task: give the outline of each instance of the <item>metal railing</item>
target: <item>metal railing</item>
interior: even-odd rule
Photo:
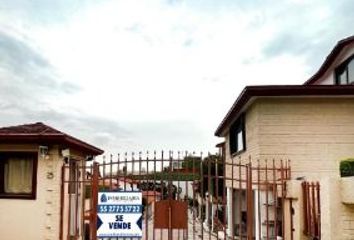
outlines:
[[[302,182],[303,200],[304,230],[304,234],[312,239],[321,240],[321,217],[320,194],[320,186],[319,182]]]
[[[143,239],[148,240],[169,239],[173,240],[202,239],[292,239],[292,229],[290,225],[292,214],[285,214],[290,209],[285,207],[286,181],[291,178],[290,162],[286,160],[257,160],[236,158],[227,162],[222,156],[214,154],[207,154],[191,152],[144,152],[111,156],[91,165],[81,164],[64,164],[62,172],[62,193],[61,202],[62,228],[61,239],[97,239],[96,233],[98,194],[99,190],[114,191],[123,191],[138,190],[142,192],[145,206],[143,224]],[[168,215],[160,215],[159,207],[166,207],[170,209]],[[160,219],[167,219],[167,228],[163,227],[165,222]],[[74,188],[78,191],[67,191]],[[290,232],[289,237],[285,232]]]

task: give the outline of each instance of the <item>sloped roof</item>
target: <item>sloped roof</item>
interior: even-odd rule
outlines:
[[[221,137],[224,132],[241,113],[245,111],[245,108],[250,101],[255,98],[260,97],[326,97],[347,96],[354,97],[354,85],[272,85],[267,85],[265,86],[249,86],[245,87],[228,112],[222,121],[219,125],[215,132],[215,136]]]
[[[322,85],[311,85],[316,81],[323,76],[323,75],[333,63],[344,48],[350,44],[354,43],[354,35],[339,41],[327,57],[324,62],[316,73],[302,85],[293,85],[289,86],[285,85],[268,86],[249,86],[245,87],[219,125],[215,132],[215,136],[221,137],[224,131],[241,112],[246,110],[245,108],[251,99],[258,97],[272,97],[291,96],[295,97],[308,96],[316,97],[325,96],[354,96],[354,86]]]
[[[343,48],[352,43],[354,43],[354,35],[349,37],[348,37],[341,40],[337,43],[325,60],[317,72],[309,79],[303,84],[306,85],[310,85],[317,81],[319,78],[323,76],[323,75],[336,59],[343,49]]]
[[[103,153],[103,150],[100,149],[83,141],[69,135],[47,125],[41,122],[36,122],[38,123],[19,125],[0,128],[0,143],[11,143],[16,142],[23,143],[34,142],[44,144],[50,143],[51,144],[60,144],[69,147],[74,147],[79,149],[89,154],[95,155],[99,155]]]
[[[14,126],[4,127],[0,128],[0,135],[6,135],[25,134],[63,134],[63,133],[55,129],[40,122],[36,122],[38,123],[31,124],[27,124]]]

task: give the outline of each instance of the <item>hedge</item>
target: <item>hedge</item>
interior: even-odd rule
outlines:
[[[351,159],[342,160],[340,163],[340,173],[341,177],[347,177],[354,176],[354,158],[349,158]]]

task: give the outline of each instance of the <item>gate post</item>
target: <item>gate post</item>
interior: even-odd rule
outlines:
[[[246,187],[247,205],[247,240],[252,240],[253,238],[253,218],[254,220],[253,211],[253,200],[252,181],[252,165],[250,161],[249,163],[246,167],[246,179],[247,179],[246,183]]]
[[[92,200],[91,219],[90,224],[91,236],[91,240],[96,240],[97,238],[97,213],[98,197],[98,193],[99,169],[99,164],[96,162],[94,162],[93,165],[93,171],[91,187],[92,185]]]

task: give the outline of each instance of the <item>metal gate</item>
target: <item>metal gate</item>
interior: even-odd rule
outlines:
[[[304,220],[303,218],[304,226],[304,234],[310,238],[320,240],[321,238],[321,216],[320,193],[320,186],[319,182],[311,182],[303,181],[302,183],[303,199],[303,208],[304,214],[303,212]]]
[[[285,197],[286,180],[290,179],[290,165],[288,161],[256,161],[238,159],[226,162],[223,156],[190,152],[143,152],[113,156],[106,158],[99,162],[86,163],[73,160],[63,166],[62,171],[61,218],[61,240],[82,239],[89,239],[96,240],[98,191],[141,191],[143,198],[143,239],[147,240],[228,239],[292,239],[292,224],[291,207]]]

